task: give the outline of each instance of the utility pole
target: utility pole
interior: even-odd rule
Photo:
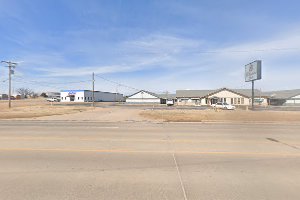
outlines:
[[[118,88],[122,85],[118,84],[116,86],[115,101],[115,103],[116,105],[119,100],[118,99],[118,93],[119,95]]]
[[[14,74],[14,69],[16,66],[18,64],[10,61],[1,61],[1,63],[6,63],[9,70],[9,92],[8,97],[9,105],[8,105],[10,109],[11,107],[11,94],[12,96],[11,91],[11,75]]]
[[[95,80],[94,73],[93,71],[92,78],[92,105],[94,108],[94,103],[95,99],[94,92],[95,92],[94,89]]]

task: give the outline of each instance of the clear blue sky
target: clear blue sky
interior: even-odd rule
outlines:
[[[244,65],[259,58],[263,61],[263,80],[257,81],[256,86],[264,90],[291,89],[300,88],[300,22],[300,1],[286,0],[267,1],[259,0],[248,1],[238,0],[193,1],[183,0],[72,0],[0,0],[0,59],[20,62],[14,77],[14,88],[26,86],[38,91],[55,91],[63,89],[90,89],[92,71],[104,77],[140,89],[144,89],[156,92],[168,91],[173,92],[177,89],[214,89],[222,87],[237,88],[251,88],[250,84],[244,82]],[[106,91],[116,91],[116,85],[96,77],[96,89]],[[7,69],[1,64],[0,75],[0,92],[4,92],[7,88]],[[123,87],[118,87],[118,91],[128,94],[136,91]],[[87,81],[80,83],[76,81]]]

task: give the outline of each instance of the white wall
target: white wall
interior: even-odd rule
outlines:
[[[140,92],[139,92],[136,94],[132,96],[128,97],[128,99],[157,99],[158,97],[152,95],[146,92],[142,91]]]
[[[126,99],[126,103],[155,103],[160,104],[160,99]]]
[[[148,93],[144,91],[141,91],[127,98],[126,101],[128,103],[153,103],[160,104],[161,102],[160,98],[159,98]]]
[[[96,91],[98,92],[94,92],[94,97],[95,97],[94,101],[97,102],[107,102],[124,101],[124,98],[122,94],[118,94],[105,92],[100,92]],[[75,91],[73,92],[74,96],[74,102],[92,102],[93,98],[92,100],[93,95],[92,91]],[[71,91],[67,91],[65,92],[61,92],[61,102],[70,102],[71,100],[69,96],[69,95]]]
[[[286,100],[286,104],[300,104],[300,95],[296,95],[298,96],[295,96],[290,99]]]
[[[84,91],[78,91],[75,93],[74,91],[74,102],[84,102]],[[69,96],[69,92],[62,92],[60,93],[61,101],[62,102],[70,102],[71,100]],[[79,97],[79,101],[78,99]]]
[[[178,98],[177,101],[177,105],[201,105],[202,103],[201,99],[199,98]]]
[[[288,100],[286,100],[286,104],[291,104],[289,105],[294,104],[300,104],[300,100],[290,99]]]

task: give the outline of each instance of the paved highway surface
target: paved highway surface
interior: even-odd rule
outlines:
[[[0,199],[11,200],[48,200],[57,199],[62,200],[93,199],[136,199],[141,200],[145,199],[196,200],[202,199],[207,200],[212,199],[221,200],[236,199],[241,200],[266,199],[275,200],[290,199],[300,200],[300,125],[234,124],[182,124],[116,123],[80,122],[15,121],[0,121]]]

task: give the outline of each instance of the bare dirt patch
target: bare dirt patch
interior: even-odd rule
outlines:
[[[217,112],[213,110],[147,110],[140,113],[143,117],[154,120],[160,120],[170,122],[194,122],[217,121],[228,121],[249,122],[300,122],[300,112],[280,111],[244,111],[240,110],[234,111],[219,111]]]
[[[31,119],[33,118],[39,120],[61,120],[84,121],[120,122],[129,122],[146,121],[159,122],[163,121],[170,122],[197,122],[218,121],[253,122],[300,122],[300,112],[286,111],[247,111],[243,110],[229,111],[222,110],[217,112],[213,110],[186,110],[182,109],[166,110],[162,109],[148,110],[144,107],[116,106],[110,103],[97,103],[98,107],[92,108],[90,104],[56,103],[51,104],[44,99],[30,99],[26,100],[19,100],[12,101],[12,108],[8,109],[8,101],[0,101],[0,119]]]
[[[90,109],[91,108],[80,106],[75,106],[77,107],[69,106],[56,106],[48,102],[44,99],[28,99],[24,100],[18,100],[12,101],[12,107],[10,110],[8,107],[8,102],[6,101],[1,101],[0,104],[0,119],[5,119],[26,118],[33,118],[45,116],[60,115],[82,112]]]
[[[112,122],[128,122],[145,121],[144,117],[140,116],[140,111],[141,113],[142,109],[129,109],[127,108],[110,106],[110,107],[101,108],[101,107],[90,108],[90,109],[84,112],[79,113],[79,112],[66,115],[54,116],[49,116],[37,118],[40,120],[61,120],[82,121],[91,121]]]

